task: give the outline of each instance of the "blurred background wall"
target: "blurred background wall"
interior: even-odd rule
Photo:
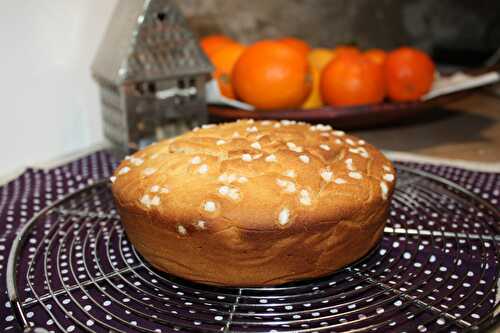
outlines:
[[[447,45],[459,48],[474,48],[479,49],[498,48],[500,43],[500,1],[432,0],[403,1],[399,0],[260,0],[246,1],[242,0],[183,0],[178,2],[184,13],[189,17],[192,27],[201,35],[213,33],[226,33],[245,42],[251,42],[261,38],[270,38],[291,35],[308,40],[315,47],[330,47],[338,43],[356,43],[363,48],[375,47],[384,48],[393,48],[403,44],[410,44],[431,51],[433,45]]]
[[[27,0],[23,1],[4,1],[0,16],[0,39],[2,43],[2,51],[0,57],[0,93],[2,97],[0,107],[0,175],[10,173],[13,169],[49,160],[75,150],[84,148],[102,140],[100,114],[97,90],[91,78],[89,68],[110,15],[116,1],[104,0],[52,0],[46,1]]]
[[[96,87],[91,78],[89,68],[113,8],[117,0],[52,0],[48,1],[27,0],[6,2],[2,7],[0,26],[0,38],[3,43],[0,59],[0,90],[3,98],[0,115],[0,175],[13,169],[46,160],[102,142],[101,121]],[[481,50],[496,48],[500,45],[500,1],[430,0],[403,1],[393,0],[373,1],[319,0],[177,0],[194,30],[201,36],[213,33],[226,33],[244,42],[251,42],[258,39],[291,35],[306,39],[314,46],[330,47],[340,43],[356,43],[362,48],[371,47],[392,48],[402,44],[411,44],[430,51],[437,45],[458,48]]]

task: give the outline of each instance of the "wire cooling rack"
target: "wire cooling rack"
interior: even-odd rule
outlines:
[[[458,332],[483,329],[498,324],[499,299],[496,294],[499,277],[500,214],[495,208],[466,190],[444,179],[397,165],[398,181],[387,226],[381,243],[365,258],[325,278],[269,288],[220,288],[191,283],[157,271],[141,258],[128,241],[115,209],[108,185],[105,181],[92,185],[66,197],[40,212],[20,230],[9,257],[7,276],[8,295],[17,319],[23,329],[39,332],[51,331],[128,332],[187,332],[341,332],[345,331],[412,332]]]

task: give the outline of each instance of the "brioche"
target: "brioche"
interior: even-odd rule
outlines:
[[[364,141],[325,125],[312,125],[290,121],[263,121],[241,120],[237,122],[218,125],[207,125],[177,137],[156,143],[126,158],[117,168],[111,178],[113,195],[128,238],[143,257],[156,268],[174,275],[200,283],[231,286],[265,286],[324,276],[363,257],[381,237],[387,216],[396,174],[393,165],[380,151]]]

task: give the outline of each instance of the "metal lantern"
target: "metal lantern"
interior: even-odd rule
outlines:
[[[120,0],[115,10],[92,66],[93,75],[99,85],[105,136],[120,152],[125,153],[139,149],[152,142],[162,138],[176,135],[206,122],[207,116],[205,97],[205,85],[212,70],[210,62],[200,48],[196,38],[189,28],[184,17],[172,1],[166,0]]]

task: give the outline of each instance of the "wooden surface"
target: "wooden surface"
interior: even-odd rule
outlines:
[[[367,140],[382,149],[399,151],[449,159],[457,159],[480,162],[500,162],[500,98],[484,91],[478,91],[466,97],[448,104],[444,107],[437,109],[429,118],[418,121],[393,127],[354,131],[352,133]]]
[[[466,97],[448,104],[443,108],[435,109],[431,116],[420,121],[389,127],[370,130],[349,131],[354,134],[372,143],[382,149],[426,156],[444,159],[466,160],[472,162],[493,162],[500,163],[500,97],[479,90]],[[69,159],[74,159],[87,153],[107,147],[107,144],[103,143],[89,147],[84,152],[79,151],[63,157],[51,159],[49,162],[41,164],[40,161],[32,161],[28,166],[45,167],[51,167],[61,164]],[[0,185],[20,174],[24,168],[20,168],[13,170],[0,170]],[[455,164],[460,166],[462,162]]]
[[[295,108],[272,110],[259,110],[247,111],[225,106],[213,105],[208,105],[209,119],[211,123],[216,123],[228,121],[234,121],[243,118],[251,117],[256,120],[279,120],[284,119],[314,123],[319,123],[334,124],[335,129],[344,130],[350,132],[356,129],[367,129],[391,126],[395,124],[410,123],[414,123],[419,119],[434,119],[436,114],[435,108],[463,98],[474,92],[471,91],[464,91],[434,98],[424,102],[417,101],[413,102],[398,102],[386,101],[382,103],[357,106],[334,106],[326,105],[318,108],[308,109]]]
[[[247,118],[250,114],[253,119],[260,120],[266,119],[275,120],[285,119],[315,123],[322,123],[335,124],[335,128],[350,131],[350,129],[372,128],[391,124],[404,118],[419,118],[426,115],[434,105],[433,101],[423,103],[419,102],[395,103],[391,102],[361,106],[347,107],[334,107],[327,105],[319,108],[309,109],[297,109],[297,108],[273,110],[255,110],[250,112],[223,106],[208,106],[208,111],[211,118],[211,122],[232,121],[242,118]]]

